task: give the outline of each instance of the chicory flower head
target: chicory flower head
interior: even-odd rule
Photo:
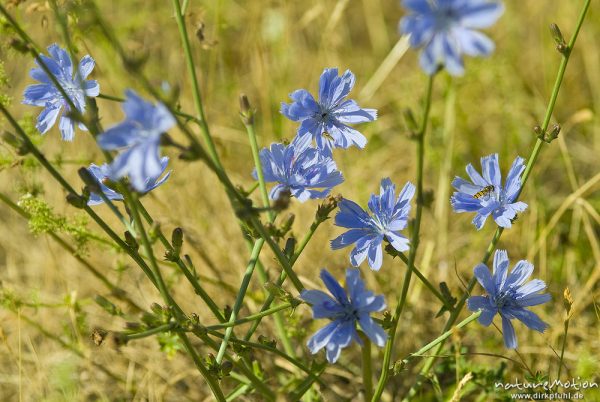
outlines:
[[[493,274],[491,275],[487,266],[483,264],[477,265],[474,269],[474,273],[478,281],[488,294],[484,296],[472,296],[467,300],[468,310],[482,312],[478,320],[483,326],[489,326],[496,314],[500,314],[502,321],[502,329],[505,346],[511,349],[517,348],[517,339],[511,320],[516,318],[530,328],[539,332],[543,332],[549,326],[534,313],[525,308],[538,305],[551,301],[551,296],[546,293],[539,293],[547,287],[543,280],[535,279],[525,283],[532,273],[534,268],[532,264],[524,260],[518,262],[509,274],[509,262],[506,250],[497,250],[494,257],[493,266]]]
[[[288,191],[301,202],[311,199],[326,197],[331,191],[333,187],[343,182],[343,177],[332,158],[324,155],[318,150],[310,146],[310,138],[296,136],[292,143],[286,145],[279,143],[272,144],[269,149],[265,148],[260,151],[260,158],[264,176],[266,182],[275,182],[279,183],[270,190],[270,199],[277,200],[283,191]],[[258,178],[254,169],[253,173],[254,179]]]
[[[361,345],[363,344],[356,330],[357,323],[366,336],[375,344],[380,347],[384,346],[387,339],[387,335],[383,328],[370,317],[370,313],[382,311],[386,307],[383,295],[375,295],[370,291],[366,290],[358,269],[346,269],[346,291],[327,270],[323,269],[319,275],[333,297],[319,290],[303,290],[300,296],[303,300],[312,305],[314,319],[327,318],[333,321],[319,330],[309,339],[307,345],[313,355],[323,348],[326,348],[327,361],[334,364],[338,359],[342,349],[346,347],[354,340]]]
[[[115,201],[123,200],[124,197],[118,192],[113,189],[106,186],[105,181],[110,179],[111,174],[109,165],[105,164],[98,166],[92,163],[89,167],[88,170],[98,182],[102,191],[107,199]],[[140,193],[145,194],[156,188],[166,182],[170,176],[171,172],[168,172],[161,178],[169,162],[169,157],[162,157],[160,162],[162,170],[159,176],[153,177],[148,177],[145,182],[145,188]],[[104,201],[100,195],[92,192],[88,201],[88,205],[91,206],[102,204]]]
[[[472,182],[471,183],[460,177],[455,177],[451,185],[457,190],[451,197],[451,204],[455,212],[477,212],[472,222],[478,230],[482,228],[490,213],[498,225],[504,228],[510,228],[518,212],[522,212],[527,208],[527,204],[523,202],[515,202],[521,188],[521,175],[525,168],[523,158],[517,157],[510,168],[504,188],[501,184],[501,174],[498,161],[498,153],[481,158],[483,176],[479,174],[471,164],[467,165],[466,170]]]
[[[488,56],[494,51],[494,44],[487,36],[477,31],[477,29],[486,28],[494,24],[502,14],[504,10],[503,3],[485,0],[403,0],[402,4],[409,10],[409,14],[400,20],[400,29],[402,33],[410,34],[410,45],[416,48],[423,47],[420,59],[421,68],[429,75],[435,74],[439,67],[445,67],[451,75],[462,75],[464,71],[462,53],[471,56]]]
[[[158,178],[164,170],[159,153],[160,139],[163,134],[176,124],[176,120],[161,102],[155,105],[142,99],[134,90],[126,90],[126,99],[122,106],[126,116],[124,121],[98,136],[97,140],[101,148],[105,150],[120,150],[121,152],[110,165],[110,178],[116,181],[128,175],[131,184],[139,192],[145,192],[147,178]]]
[[[291,120],[301,122],[297,132],[299,136],[312,138],[316,141],[317,147],[327,155],[331,155],[333,148],[348,148],[353,145],[363,149],[367,142],[363,134],[347,125],[351,124],[372,121],[377,118],[377,111],[373,109],[363,109],[353,100],[345,100],[355,83],[355,77],[349,69],[342,76],[338,76],[338,68],[324,69],[320,78],[318,102],[307,90],[299,89],[290,94],[291,104],[281,103],[281,113]]]
[[[82,115],[85,111],[86,105],[85,97],[97,97],[100,92],[99,84],[94,80],[86,80],[87,76],[91,73],[95,65],[94,59],[88,55],[82,58],[77,67],[77,71],[73,74],[73,67],[71,59],[68,53],[54,43],[47,48],[50,57],[40,54],[39,57],[69,97],[76,108]],[[72,141],[74,137],[74,122],[68,115],[70,108],[69,102],[63,96],[51,79],[42,68],[32,68],[29,76],[42,83],[28,86],[24,91],[22,103],[30,105],[44,107],[37,120],[36,127],[41,134],[48,132],[64,109],[59,122],[59,129],[63,140]],[[88,130],[81,122],[78,127],[83,130]],[[40,63],[36,60],[38,67]]]
[[[340,249],[352,244],[356,244],[350,255],[350,260],[353,266],[358,266],[368,257],[370,268],[377,271],[381,268],[383,256],[381,245],[385,237],[396,250],[401,252],[409,249],[409,240],[400,233],[407,225],[410,208],[410,203],[415,191],[414,185],[408,182],[395,199],[395,186],[388,177],[381,181],[380,192],[379,196],[372,194],[368,203],[370,214],[352,201],[344,199],[338,204],[340,209],[335,218],[335,225],[351,229],[330,242],[332,249]]]

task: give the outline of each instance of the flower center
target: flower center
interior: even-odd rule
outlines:
[[[494,301],[495,305],[499,308],[501,308],[508,305],[509,306],[512,304],[514,299],[515,293],[514,289],[510,288],[510,289],[501,292],[495,297]]]

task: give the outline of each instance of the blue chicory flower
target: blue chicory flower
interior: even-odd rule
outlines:
[[[466,170],[472,182],[471,183],[460,177],[455,177],[451,185],[457,190],[451,197],[451,204],[455,212],[459,213],[466,212],[477,212],[472,222],[480,230],[490,214],[498,225],[504,228],[510,228],[518,212],[522,212],[527,208],[527,204],[523,202],[515,202],[521,187],[521,175],[525,168],[523,158],[517,157],[510,168],[504,188],[501,184],[501,174],[498,161],[498,153],[481,158],[483,178],[470,163],[466,166]]]
[[[363,149],[367,142],[363,134],[347,125],[351,124],[372,121],[377,118],[377,111],[373,109],[363,109],[353,100],[345,100],[355,83],[355,76],[348,69],[340,78],[337,67],[324,70],[320,78],[318,102],[307,90],[302,89],[294,91],[289,97],[294,101],[290,104],[281,103],[281,113],[291,120],[301,122],[297,132],[298,136],[314,138],[319,149],[330,157],[333,148],[348,148],[353,145]]]
[[[277,182],[278,184],[270,190],[270,198],[274,200],[278,198],[283,191],[289,190],[294,197],[303,202],[311,198],[324,198],[330,193],[333,187],[343,182],[342,173],[338,171],[335,163],[331,157],[323,155],[320,151],[310,146],[310,138],[296,136],[293,142],[288,145],[277,143],[272,144],[269,149],[265,148],[260,151],[260,158],[264,176],[266,182]],[[257,177],[255,169],[253,175],[256,180]]]
[[[446,68],[451,75],[462,75],[464,71],[462,53],[471,56],[488,56],[494,51],[494,44],[487,36],[477,31],[477,29],[486,28],[494,24],[502,14],[504,10],[503,3],[485,0],[403,0],[402,4],[409,10],[409,14],[400,20],[400,31],[406,34],[410,34],[410,45],[416,48],[423,47],[420,59],[420,65],[427,74],[432,75],[442,66]]]
[[[105,163],[104,165],[98,166],[92,163],[89,167],[88,170],[98,182],[100,184],[100,188],[106,197],[110,200],[116,201],[123,200],[124,197],[118,192],[105,185],[105,181],[110,179],[111,174],[109,165]],[[160,162],[162,170],[159,176],[153,177],[148,177],[145,182],[145,188],[140,193],[144,194],[149,192],[166,182],[170,176],[171,171],[167,172],[161,179],[160,177],[165,171],[169,161],[169,157],[162,157]],[[88,201],[88,205],[91,206],[102,204],[104,201],[100,195],[92,192]]]
[[[50,58],[40,53],[39,57],[68,95],[76,108],[82,115],[85,111],[86,105],[85,97],[97,97],[100,92],[99,84],[94,80],[86,80],[87,76],[91,73],[95,65],[94,59],[87,55],[82,58],[77,67],[77,72],[73,73],[73,67],[71,59],[68,53],[54,43],[47,48]],[[44,135],[55,123],[64,107],[64,111],[59,122],[59,129],[63,140],[72,141],[74,137],[74,121],[68,115],[71,106],[42,68],[32,68],[29,76],[42,83],[28,86],[24,91],[22,103],[30,105],[44,107],[37,120],[36,128]],[[88,130],[81,122],[78,127],[83,130]],[[38,67],[40,63],[36,60]]]
[[[539,332],[543,332],[549,326],[534,313],[525,308],[538,305],[551,301],[551,296],[546,293],[539,293],[547,287],[543,280],[535,279],[525,283],[532,273],[534,268],[532,264],[524,260],[519,261],[509,274],[508,272],[509,264],[508,253],[504,250],[497,250],[494,256],[493,267],[493,275],[491,275],[487,266],[483,264],[477,265],[474,269],[474,273],[478,281],[488,294],[484,296],[472,296],[467,300],[468,310],[482,312],[478,320],[483,326],[489,326],[492,322],[495,315],[500,314],[502,321],[502,329],[505,346],[511,349],[517,348],[517,339],[511,320],[516,318],[522,322],[528,327]]]
[[[313,319],[329,318],[332,322],[319,330],[309,339],[307,345],[313,355],[325,347],[327,359],[330,363],[335,363],[338,359],[342,349],[346,347],[354,340],[361,345],[363,344],[356,330],[357,322],[366,336],[377,346],[383,347],[387,339],[387,335],[383,328],[370,317],[370,313],[382,311],[386,307],[383,295],[375,295],[370,291],[366,290],[358,269],[346,269],[346,291],[327,270],[323,269],[319,275],[333,297],[319,290],[303,290],[300,296],[303,300],[312,305]]]
[[[120,154],[115,158],[110,167],[111,179],[116,180],[128,176],[133,187],[140,192],[144,192],[148,177],[158,178],[162,173],[163,169],[159,155],[160,137],[177,122],[166,107],[160,103],[155,105],[142,99],[134,90],[126,90],[126,99],[122,106],[126,116],[124,121],[98,136],[97,140],[101,148],[105,150],[121,150]]]
[[[409,249],[409,240],[400,233],[407,225],[409,212],[411,207],[410,203],[415,191],[414,185],[408,182],[395,199],[395,186],[388,177],[381,181],[380,192],[379,196],[372,194],[369,200],[368,205],[371,215],[354,202],[343,198],[339,205],[340,210],[335,216],[335,225],[351,229],[330,242],[332,249],[340,249],[355,243],[355,247],[350,254],[350,260],[353,266],[359,266],[367,257],[370,268],[377,271],[381,268],[383,256],[381,245],[385,237],[396,250],[401,252]]]

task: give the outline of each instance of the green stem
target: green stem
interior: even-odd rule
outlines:
[[[177,326],[177,323],[170,323],[151,328],[145,331],[142,331],[130,334],[122,334],[123,338],[128,341],[131,340],[136,340],[141,339],[152,336],[157,334],[174,330]]]
[[[182,42],[188,71],[190,75],[193,90],[192,92],[195,106],[199,121],[202,135],[208,149],[209,154],[212,160],[219,169],[223,169],[208,127],[203,109],[201,93],[196,73],[195,66],[188,35],[184,19],[184,15],[179,0],[172,0],[175,12],[175,16]]]
[[[131,193],[125,193],[124,195],[129,204],[129,208],[141,238],[142,244],[146,254],[149,259],[157,286],[165,303],[175,311],[178,321],[183,321],[183,314],[177,311],[178,307],[171,296],[163,279],[155,257],[138,208],[138,203],[137,194]],[[214,377],[203,364],[185,333],[178,332],[178,336],[184,345],[188,353],[192,358],[196,366],[207,382],[217,400],[221,401],[225,401],[224,395],[218,383]]]
[[[440,291],[436,289],[434,285],[426,278],[416,266],[413,266],[413,272],[418,278],[428,289],[432,294],[438,298],[450,312],[454,307],[448,304],[448,300],[442,295]],[[396,252],[395,255],[397,255],[404,263],[408,265],[409,261],[405,254],[401,252]]]
[[[273,223],[275,215],[273,211],[269,209],[270,206],[268,192],[264,177],[261,160],[260,161],[259,149],[258,145],[255,131],[254,124],[250,123],[248,124],[244,123],[246,128],[251,148],[258,180],[260,190],[263,204],[263,207],[268,210],[269,220]]]
[[[225,323],[209,326],[206,327],[207,330],[218,330],[226,328],[233,327],[252,322],[256,320],[261,319],[265,317],[282,311],[288,309],[293,305],[290,303],[283,303],[264,311],[239,319]]]
[[[230,339],[231,343],[239,344],[240,345],[249,347],[253,349],[258,349],[273,353],[281,357],[300,369],[306,373],[310,376],[314,376],[310,368],[305,365],[297,359],[290,356],[276,348],[258,343],[257,343],[233,338]],[[218,338],[223,339],[225,335],[215,331],[211,330],[207,333]],[[322,383],[319,379],[318,381]]]
[[[196,277],[182,260],[179,256],[175,262],[193,288],[195,292],[207,305],[213,314],[221,323],[226,321],[219,307],[208,294],[201,285]],[[159,228],[157,232],[159,239],[164,246],[168,250],[172,252],[174,251],[171,244]],[[154,225],[154,221],[141,202],[140,201],[139,206],[140,212],[144,218],[150,225]]]
[[[416,196],[417,200],[416,215],[413,227],[413,232],[411,238],[411,247],[409,255],[407,267],[401,292],[389,332],[389,338],[385,347],[382,371],[374,394],[372,400],[377,401],[380,399],[388,379],[398,323],[405,305],[412,275],[419,243],[419,237],[423,203],[423,176],[425,145],[424,140],[426,132],[432,98],[434,75],[429,77],[424,109],[420,128],[417,134],[417,175]]]
[[[570,317],[567,317],[564,322],[564,333],[562,341],[561,351],[560,355],[557,379],[560,380],[563,364],[564,355],[567,337],[568,333]]]
[[[421,357],[425,355],[425,353],[432,349],[443,342],[458,330],[464,327],[470,323],[475,320],[481,315],[481,311],[473,313],[469,316],[452,328],[442,334],[434,340],[424,346],[416,352],[412,353],[402,360],[404,364],[417,357]]]
[[[547,106],[542,126],[542,133],[544,133],[548,128],[568,63],[574,47],[575,43],[591,1],[592,0],[586,0],[578,19],[574,33],[568,45],[568,51],[563,53],[561,61],[550,99]],[[530,155],[524,172],[521,178],[522,185],[515,200],[519,197],[530,175],[544,143],[545,142],[538,138]],[[432,368],[435,361],[435,357],[440,351],[443,346],[443,341],[437,345],[434,356],[428,359],[421,370],[417,381],[409,391],[405,400],[413,398],[422,384],[422,380]],[[447,331],[456,321],[466,301],[477,282],[474,276],[470,281],[466,291],[453,311],[445,325],[443,331]],[[491,242],[490,243],[482,261],[483,265],[487,263],[500,237],[503,232],[503,228],[498,227]]]
[[[245,271],[240,289],[237,295],[229,321],[230,324],[234,323],[237,319],[237,315],[242,306],[244,298],[257,262],[259,257],[260,252],[264,243],[264,239],[260,239],[255,242],[254,247]],[[232,325],[227,327],[227,328],[216,358],[217,363],[221,363],[234,327]]]
[[[367,401],[371,399],[373,394],[373,386],[372,365],[371,348],[371,344],[370,339],[361,332],[359,332],[359,336],[363,342],[362,351],[362,372],[363,378],[364,400]]]
[[[321,218],[317,216],[311,225],[308,231],[301,242],[298,246],[294,254],[290,260],[292,268],[295,263],[316,231],[318,227],[325,219]],[[260,324],[260,320],[256,320],[244,337],[246,341],[250,339]],[[261,312],[269,309],[275,298],[273,294],[269,294],[269,295],[261,308]],[[287,277],[286,271],[282,271],[280,275],[276,282],[276,286],[282,286],[282,285]]]
[[[125,102],[125,99],[120,97],[103,93],[101,93],[96,97],[98,98],[107,100],[121,103]],[[187,119],[195,122],[199,124],[201,122],[197,118],[187,113],[177,110],[173,110],[172,112],[176,115]]]

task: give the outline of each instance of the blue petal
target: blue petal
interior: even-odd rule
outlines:
[[[505,188],[505,192],[507,200],[509,203],[513,202],[521,187],[521,175],[525,169],[524,160],[523,158],[517,157],[514,161],[509,171],[506,179]]]
[[[352,201],[344,198],[338,203],[339,211],[335,217],[335,225],[347,228],[362,228],[366,229],[371,227],[369,223],[371,219],[369,216],[359,205]]]
[[[80,60],[78,67],[79,75],[79,79],[84,80],[87,78],[87,77],[92,71],[94,69],[95,63],[94,59],[91,56],[87,55]]]
[[[325,285],[338,302],[342,304],[348,304],[348,299],[345,291],[337,281],[326,269],[321,269],[320,276]]]
[[[499,2],[478,1],[470,4],[463,8],[461,18],[461,23],[464,27],[471,28],[486,28],[494,24],[504,12],[504,5]]]
[[[461,50],[466,54],[470,56],[488,56],[494,51],[495,47],[493,41],[483,34],[479,32],[470,29],[458,28],[454,32],[457,39],[460,44]]]
[[[393,247],[400,252],[408,251],[410,248],[410,240],[402,235],[391,231],[390,232],[386,232],[385,236]]]
[[[481,263],[474,268],[474,274],[480,284],[487,292],[492,297],[496,296],[497,291],[494,280],[487,266]]]
[[[534,313],[530,311],[523,308],[510,308],[506,310],[508,310],[511,315],[519,320],[524,323],[527,327],[531,329],[542,333],[548,328],[548,324],[543,321]]]
[[[493,266],[493,276],[496,289],[502,289],[506,280],[508,274],[509,262],[508,255],[506,250],[496,250],[494,255]]]
[[[348,246],[356,242],[360,239],[366,236],[369,236],[369,232],[367,232],[363,229],[353,229],[344,233],[331,241],[331,248],[334,250],[343,248]]]
[[[527,307],[539,305],[548,302],[552,299],[551,295],[546,293],[542,294],[536,294],[518,295],[515,299],[516,303],[521,307]]]
[[[363,331],[369,338],[373,343],[380,347],[384,347],[387,339],[387,334],[382,327],[378,324],[367,314],[361,314],[359,318],[359,322],[360,326]]]
[[[73,141],[74,137],[74,124],[73,120],[67,117],[63,114],[60,119],[59,122],[59,128],[61,135],[62,139],[66,141]]]
[[[111,179],[117,180],[127,175],[133,187],[140,192],[144,192],[147,177],[158,177],[162,173],[161,162],[158,153],[158,141],[140,144],[128,149],[117,156],[111,165]]]
[[[478,173],[472,165],[473,164],[468,164],[466,168],[466,171],[469,177],[474,184],[481,187],[484,187],[490,184]]]
[[[338,328],[344,324],[339,320],[335,320],[337,321],[333,321],[317,331],[312,337],[308,340],[307,345],[312,354],[316,354],[317,352],[328,344]]]
[[[498,160],[498,154],[494,154],[481,158],[482,171],[485,181],[490,184],[494,185],[496,189],[500,189],[501,185],[501,173]]]
[[[45,106],[48,102],[59,98],[54,87],[48,84],[36,84],[28,86],[24,91],[22,103],[35,106]]]
[[[48,103],[38,117],[36,127],[41,134],[44,134],[54,125],[59,114],[62,106],[58,103],[52,104]]]
[[[502,329],[504,341],[505,346],[509,349],[517,349],[518,344],[514,328],[510,320],[501,314],[502,322]]]
[[[377,271],[381,268],[383,257],[382,248],[381,243],[383,239],[382,235],[375,240],[371,241],[368,252],[368,259],[369,265],[371,269]]]
[[[100,147],[105,150],[114,150],[127,147],[135,144],[139,140],[138,131],[138,125],[131,121],[126,121],[110,128],[96,138]]]
[[[508,276],[505,283],[505,287],[509,287],[518,286],[522,285],[531,275],[533,271],[534,267],[532,264],[525,260],[519,260],[515,266]]]

